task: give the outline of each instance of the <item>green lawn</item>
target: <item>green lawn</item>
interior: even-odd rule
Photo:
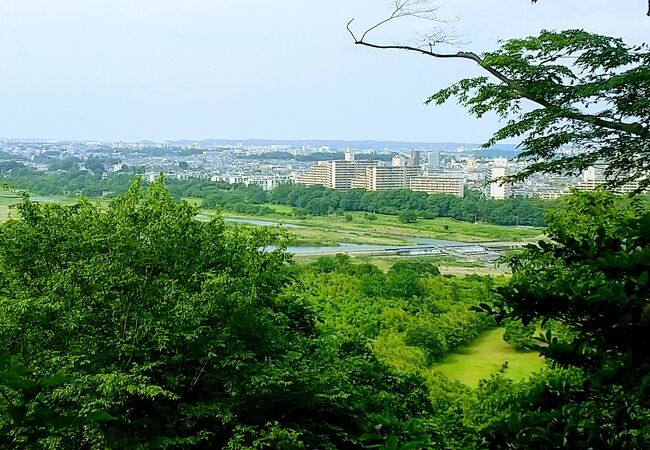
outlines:
[[[271,208],[279,214],[290,215],[293,213],[294,209],[293,207],[287,205],[277,204],[267,203],[260,206],[265,206]]]
[[[487,332],[476,339],[469,347],[447,356],[437,364],[432,366],[430,370],[442,372],[448,378],[457,380],[471,387],[477,387],[480,380],[498,373],[504,363],[508,361],[508,368],[503,372],[506,377],[515,380],[521,380],[526,378],[543,367],[544,363],[536,352],[522,352],[516,351],[502,340],[504,329],[495,329]]]

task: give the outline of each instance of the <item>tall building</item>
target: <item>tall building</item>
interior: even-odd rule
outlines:
[[[408,165],[414,167],[419,167],[421,163],[421,152],[418,150],[412,150],[408,161]]]
[[[325,162],[320,162],[296,178],[296,183],[308,186],[315,185],[321,185],[327,188],[342,190],[346,190],[352,188],[352,180],[361,176],[365,175],[365,169],[374,166],[375,162],[365,161],[329,161]]]
[[[321,162],[316,164],[303,173],[298,176],[296,180],[297,184],[308,186],[317,185],[321,185],[328,188],[331,188],[331,162]]]
[[[441,166],[441,160],[440,153],[439,151],[435,151],[428,154],[428,165],[432,168],[440,168]]]
[[[410,179],[409,188],[416,192],[424,192],[428,194],[448,194],[460,197],[464,197],[464,180],[462,177],[440,176],[415,176]]]
[[[355,161],[355,155],[348,147],[344,153],[344,160],[349,162],[351,161]]]
[[[373,167],[367,167],[364,174],[357,177],[352,183],[352,188],[364,189],[370,191],[375,191],[393,189],[406,189],[410,188],[410,182],[411,178],[419,174],[419,168],[415,167],[406,167],[408,166],[398,167],[375,166]]]
[[[508,174],[508,162],[507,158],[495,158],[492,166],[490,175],[491,179],[490,190],[490,197],[494,199],[505,199],[509,194],[507,186],[503,182],[498,179],[505,176]]]

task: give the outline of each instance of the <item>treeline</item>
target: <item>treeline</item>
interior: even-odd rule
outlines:
[[[394,215],[404,211],[411,211],[423,218],[450,217],[461,221],[472,222],[476,221],[502,225],[544,226],[544,211],[554,204],[535,198],[518,197],[502,200],[492,200],[475,191],[467,191],[463,198],[444,194],[429,194],[402,189],[381,191],[368,191],[355,189],[344,192],[326,189],[320,186],[307,187],[296,185],[282,185],[270,192],[268,197],[270,202],[284,204],[304,209],[308,214],[321,215],[330,214],[339,211],[359,211]]]
[[[381,191],[350,190],[345,192],[327,189],[321,186],[282,185],[268,192],[256,186],[235,185],[198,179],[183,180],[168,180],[167,185],[175,198],[202,198],[202,206],[208,208],[218,207],[223,210],[258,215],[273,214],[273,209],[263,206],[268,202],[296,207],[295,215],[324,215],[358,211],[394,215],[408,212],[412,217],[411,221],[423,218],[447,217],[466,222],[481,222],[502,225],[545,226],[544,215],[549,208],[553,208],[556,203],[533,198],[517,197],[501,200],[492,200],[478,192],[469,190],[463,198],[444,194],[429,194],[404,189]],[[30,169],[12,167],[12,170],[3,173],[3,182],[16,188],[42,195],[60,195],[113,196],[125,192],[135,175],[131,174],[102,174],[78,170],[65,173],[39,172]]]
[[[318,186],[307,187],[298,185],[284,184],[268,192],[256,186],[230,185],[223,183],[218,184],[196,179],[190,180],[170,180],[168,184],[171,191],[178,197],[194,197],[203,199],[203,206],[209,208],[218,207],[222,210],[262,215],[274,213],[270,208],[265,208],[263,204],[270,203],[288,205],[296,208],[295,215],[325,215],[357,211],[393,215],[410,212],[416,217],[424,218],[449,217],[460,221],[473,222],[482,222],[501,225],[545,226],[544,215],[547,210],[554,207],[556,203],[533,198],[517,197],[501,200],[492,200],[478,192],[469,190],[463,198],[444,194],[429,194],[404,189],[380,191],[368,191],[357,189],[346,191],[337,191]]]
[[[133,174],[113,174],[102,176],[101,171],[93,172],[82,170],[71,170],[67,172],[42,172],[27,168],[12,167],[10,171],[2,172],[2,183],[18,190],[22,190],[39,195],[67,195],[74,196],[82,194],[89,197],[112,196],[124,193],[135,178]]]

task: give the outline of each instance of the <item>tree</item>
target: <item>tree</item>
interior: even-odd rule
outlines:
[[[498,291],[501,299],[494,308],[484,304],[482,309],[497,318],[520,322],[525,326],[539,319],[543,328],[547,321],[555,321],[569,331],[557,336],[550,330],[538,337],[539,343],[534,348],[557,366],[578,371],[572,380],[538,386],[529,391],[524,411],[510,416],[488,431],[489,440],[501,447],[555,448],[568,445],[574,448],[643,448],[650,437],[650,347],[647,342],[650,331],[650,208],[645,198],[628,199],[604,192],[578,193],[565,200],[563,208],[551,216],[547,233],[553,242],[532,246],[511,258],[512,280]]]
[[[100,174],[104,172],[104,164],[102,160],[98,157],[91,155],[90,154],[84,163],[85,167],[89,170],[96,174]]]
[[[417,221],[417,215],[414,211],[406,210],[405,211],[401,211],[398,215],[399,221],[405,224],[416,223]]]
[[[614,187],[638,180],[641,189],[650,185],[650,123],[650,46],[625,44],[622,39],[594,34],[581,30],[568,30],[559,32],[543,31],[539,36],[505,41],[499,50],[481,55],[464,51],[449,53],[434,51],[434,47],[451,39],[443,27],[425,36],[419,45],[384,45],[368,41],[369,34],[388,22],[406,17],[437,20],[436,10],[429,2],[420,0],[396,0],[393,12],[388,18],[370,27],[358,37],[352,30],[350,21],[348,29],[356,44],[379,49],[396,49],[410,51],[440,59],[465,59],[478,65],[490,75],[463,80],[432,95],[426,103],[441,104],[453,97],[474,115],[480,117],[489,112],[495,113],[508,122],[485,144],[486,148],[504,139],[520,139],[523,151],[517,158],[531,162],[525,169],[504,179],[510,182],[522,180],[535,173],[576,174],[597,163],[604,165],[608,184]],[[559,152],[568,145],[581,150],[577,155]]]
[[[312,310],[300,298],[284,293],[291,280],[288,254],[283,251],[287,234],[280,229],[227,227],[219,215],[210,221],[195,220],[197,209],[186,202],[176,203],[161,179],[144,190],[139,181],[106,208],[95,206],[83,199],[72,206],[31,202],[27,197],[17,207],[20,218],[0,225],[0,347],[9,355],[0,357],[0,443],[7,448],[116,448],[358,448],[361,436],[383,423],[388,431],[403,437],[412,417],[428,409],[425,391],[419,378],[397,376],[373,358],[362,344],[339,350],[319,334]]]

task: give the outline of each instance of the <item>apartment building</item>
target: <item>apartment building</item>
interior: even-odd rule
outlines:
[[[597,165],[591,166],[584,171],[582,175],[582,181],[575,186],[577,190],[593,190],[607,184],[608,180],[605,174],[605,170],[606,166],[603,164],[595,164]],[[631,194],[639,191],[640,184],[639,181],[631,181],[612,190],[615,192],[621,194]]]
[[[352,188],[352,181],[365,175],[365,170],[377,165],[375,162],[367,161],[328,161],[326,162],[320,162],[312,167],[302,174],[297,177],[296,182],[299,184],[308,186],[317,185],[321,185],[327,188],[342,190],[347,190]]]
[[[428,194],[448,194],[460,197],[464,197],[464,179],[461,177],[437,176],[415,176],[410,179],[409,186],[412,191],[419,192],[424,192]]]
[[[419,175],[419,167],[400,166],[398,167],[375,166],[366,168],[365,173],[352,181],[352,188],[358,188],[370,191],[375,191],[393,189],[408,189],[410,186],[410,181],[412,177]]]
[[[493,199],[502,200],[509,196],[509,187],[498,179],[504,177],[508,174],[508,162],[507,158],[496,158],[491,168],[490,176],[492,181],[490,185],[490,197]]]

